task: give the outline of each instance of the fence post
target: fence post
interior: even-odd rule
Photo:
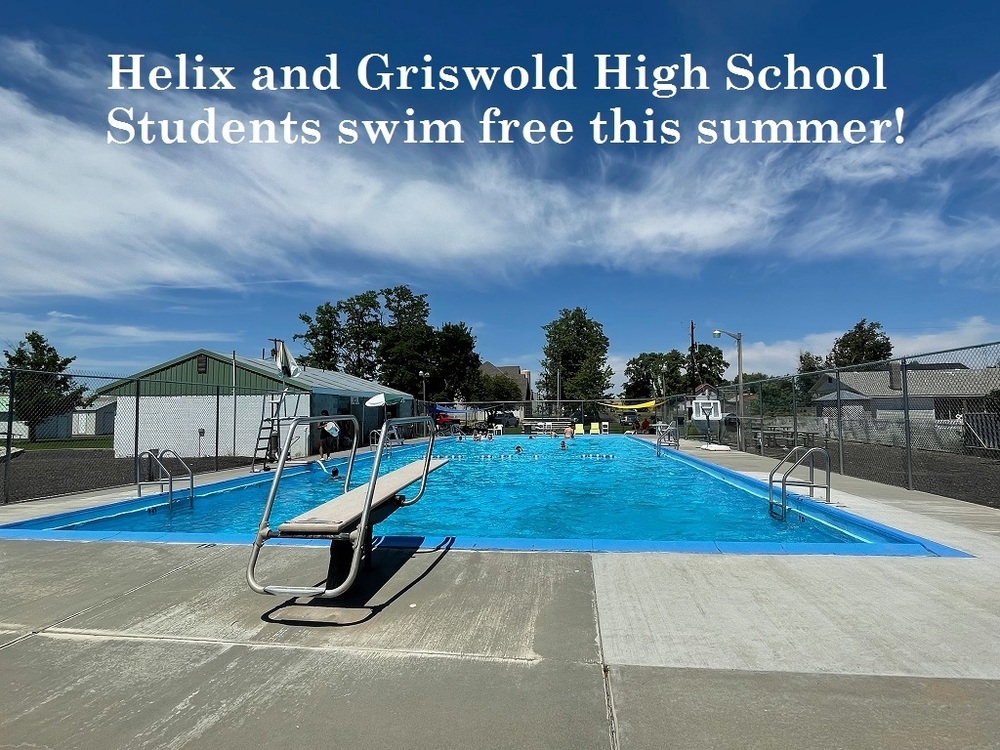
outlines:
[[[217,385],[216,390],[215,428],[215,438],[214,461],[214,465],[215,471],[219,471],[219,442],[220,420],[221,394],[221,386]]]
[[[904,427],[906,476],[907,489],[914,490],[912,471],[912,439],[909,410],[908,393],[908,380],[907,361],[905,357],[901,361],[901,371]]]
[[[844,476],[844,454],[843,449],[844,435],[842,393],[842,384],[840,376],[841,372],[839,368],[835,368],[835,374],[837,386],[837,408],[838,430],[838,449],[839,473]]]
[[[4,481],[3,504],[7,504],[9,500],[10,469],[12,458],[12,445],[14,401],[15,371],[12,367],[9,371],[8,401],[7,410],[7,433],[5,443],[6,452],[4,458]]]
[[[797,378],[794,374],[791,379],[792,397],[792,417],[793,423],[792,428],[796,443],[797,445],[798,439],[797,414]]]
[[[134,422],[134,450],[135,474],[135,482],[141,481],[139,459],[140,452],[139,449],[139,420],[140,398],[140,386],[141,380],[136,379],[135,384],[135,399]]]

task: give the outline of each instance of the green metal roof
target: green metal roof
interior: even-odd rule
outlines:
[[[140,393],[144,395],[190,395],[215,393],[219,389],[237,389],[249,392],[262,392],[287,389],[294,391],[368,398],[381,392],[412,400],[412,395],[360,378],[342,372],[302,367],[302,373],[295,377],[284,377],[274,360],[220,353],[204,349],[198,349],[109,384],[94,392],[98,394],[112,396],[131,395],[135,393],[135,380],[141,380]],[[203,372],[198,371],[199,357],[204,362]]]

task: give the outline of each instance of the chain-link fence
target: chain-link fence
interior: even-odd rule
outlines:
[[[243,467],[273,465],[279,445],[284,445],[287,427],[296,416],[319,415],[324,408],[330,414],[355,414],[365,434],[382,422],[382,409],[364,409],[362,399],[290,389],[277,390],[95,375],[0,369],[0,502],[7,503],[75,492],[131,485],[158,479],[167,474],[187,478],[187,474]],[[304,457],[318,451],[317,427],[302,426],[293,437],[289,456]],[[345,445],[351,438],[348,424],[339,437]]]
[[[440,430],[469,430],[495,425],[518,434],[579,428],[586,432],[652,432],[654,424],[676,422],[682,436],[712,435],[712,439],[754,452],[781,458],[796,444],[827,448],[834,472],[1000,507],[1000,342],[877,363],[744,383],[742,422],[736,385],[717,389],[722,410],[711,418],[695,407],[714,394],[678,395],[642,402],[560,400],[471,403],[449,409],[417,401],[415,413],[432,413]],[[286,437],[280,433],[294,416],[354,414],[360,424],[362,445],[384,417],[382,409],[364,409],[364,399],[290,389],[283,393],[256,388],[91,375],[0,369],[0,499],[3,503],[132,484],[157,477],[160,453],[177,454],[194,473],[266,464]],[[292,439],[292,456],[303,457],[316,453],[319,440],[314,428],[303,427]],[[176,459],[161,460],[171,474],[184,473]],[[341,448],[352,438],[343,434]]]
[[[1000,342],[743,384],[743,438],[747,450],[780,458],[794,445],[819,446],[828,449],[833,470],[842,474],[1000,507]],[[739,412],[736,386],[720,388],[725,411],[733,415]],[[739,436],[732,418],[718,439],[736,447]]]

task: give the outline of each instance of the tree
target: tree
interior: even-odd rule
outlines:
[[[422,394],[423,384],[419,372],[431,370],[430,362],[434,346],[434,330],[427,322],[430,311],[425,294],[416,295],[406,285],[381,290],[380,295],[384,301],[382,316],[381,336],[377,348],[377,357],[380,382],[396,389],[415,394]]]
[[[459,323],[444,323],[434,333],[433,365],[430,378],[434,385],[433,393],[436,399],[454,401],[460,396],[467,400],[478,398],[481,390],[480,367],[482,362],[479,354],[475,350],[476,340],[471,330],[463,321]]]
[[[890,339],[877,321],[869,323],[863,317],[854,327],[835,340],[833,348],[825,360],[828,367],[849,367],[855,365],[885,361],[891,358],[893,349]]]
[[[714,345],[697,343],[691,355],[696,368],[693,379],[699,384],[707,384],[713,386],[717,386],[725,382],[725,371],[729,368],[729,363],[725,361],[722,350]]]
[[[436,330],[428,324],[430,309],[426,294],[415,294],[408,286],[402,285],[377,291],[371,290],[332,304],[328,302],[318,307],[314,316],[300,314],[300,319],[308,326],[305,334],[295,334],[294,338],[303,340],[309,351],[299,359],[304,365],[328,369],[342,369],[352,375],[380,382],[388,387],[414,394],[424,394],[425,378],[419,374],[425,371],[428,397],[451,401],[459,394],[472,399],[480,391],[479,371],[481,360],[475,349],[475,337],[464,323],[446,323]]]
[[[304,365],[326,369],[340,369],[355,376],[374,380],[378,375],[377,349],[382,337],[382,311],[377,292],[368,291],[331,305],[327,302],[318,307],[315,318],[301,313],[299,317],[308,327],[305,334],[295,334],[292,338],[303,340],[310,351],[300,359]]]
[[[687,360],[682,353],[675,349],[665,353],[642,353],[628,361],[625,370],[626,381],[623,385],[623,397],[630,399],[642,399],[657,398],[685,391],[684,371]]]
[[[585,309],[578,307],[572,310],[562,309],[558,319],[544,326],[547,342],[543,349],[542,371],[537,386],[550,398],[580,400],[606,398],[611,386],[612,369],[607,364],[609,341],[600,323],[589,318]]]
[[[825,363],[823,358],[808,351],[800,351],[799,356],[799,361],[798,372],[800,376],[796,379],[796,383],[800,399],[806,398],[809,392],[817,381],[818,376],[810,373],[815,373],[825,369]]]
[[[14,375],[13,410],[17,419],[26,423],[29,431],[28,441],[35,442],[37,427],[48,419],[89,403],[85,396],[86,388],[76,384],[72,376],[64,373],[76,357],[62,357],[38,331],[32,331],[26,335],[13,351],[4,350],[7,366],[17,371]]]
[[[481,374],[482,385],[479,398],[483,401],[518,402],[521,398],[521,390],[518,384],[508,376],[500,374]]]
[[[779,377],[762,373],[744,373],[745,393],[757,393],[757,403],[754,409],[760,414],[767,416],[788,415],[792,413],[793,399],[793,378],[786,376]]]
[[[338,311],[336,307],[328,302],[317,307],[315,318],[303,313],[298,316],[307,326],[306,334],[294,334],[293,339],[303,339],[309,351],[299,358],[300,363],[307,366],[328,370],[340,370],[340,356],[343,334]]]

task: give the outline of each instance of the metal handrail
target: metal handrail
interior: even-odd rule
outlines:
[[[661,456],[661,446],[679,445],[679,436],[676,421],[674,421],[665,426],[659,425],[656,426],[656,436],[657,434],[656,444],[657,456]]]
[[[173,476],[160,459],[171,454],[181,465],[188,474],[189,484],[189,498],[192,505],[195,494],[193,472],[174,449],[161,449],[159,454],[154,454],[151,450],[143,451],[137,458],[137,466],[139,466],[143,457],[147,456],[158,465],[160,478],[156,480],[144,482],[137,479],[137,493],[141,498],[141,488],[143,484],[159,484],[162,492],[163,475],[165,474],[168,487],[168,507],[172,507],[173,499]]]
[[[814,491],[817,487],[826,489],[826,502],[830,503],[831,484],[830,479],[831,474],[829,453],[825,448],[800,446],[796,445],[779,461],[769,474],[768,479],[768,488],[769,514],[779,520],[785,520],[787,513],[787,486],[809,487],[809,497],[814,497]],[[781,478],[781,504],[774,502],[774,476],[780,467],[799,451],[805,451],[783,474]],[[820,454],[825,458],[826,480],[826,485],[816,484],[814,477],[814,454]],[[805,481],[788,479],[792,472],[801,465],[808,456],[809,460],[809,480]],[[775,506],[780,506],[780,514],[775,514]]]
[[[359,426],[357,419],[352,415],[323,415],[311,417],[300,416],[294,419],[291,424],[272,480],[258,532],[258,539],[263,531],[269,533],[269,520],[277,494],[278,489],[296,429],[303,424],[312,424],[324,422],[350,422],[354,425],[352,446],[344,481],[344,492],[348,489],[358,446]]]
[[[275,475],[247,569],[247,580],[251,589],[258,593],[273,593],[321,598],[332,598],[342,595],[354,584],[360,569],[361,559],[365,551],[368,526],[381,459],[386,447],[388,428],[400,425],[428,422],[433,428],[433,419],[429,415],[393,418],[384,422],[375,454],[362,512],[356,531],[351,534],[353,540],[357,533],[348,576],[337,586],[331,589],[320,586],[313,587],[265,586],[259,583],[254,576],[254,570],[260,550],[267,539],[279,536],[281,532],[271,532],[268,522],[284,466],[285,452],[281,456]],[[345,483],[345,493],[348,488],[350,475],[356,454],[358,434],[357,421],[353,416],[299,418],[292,423],[287,443],[298,424],[325,421],[353,421],[355,425],[354,440]],[[434,443],[433,430],[428,440],[420,486],[416,496],[410,500],[400,501],[400,506],[409,506],[419,501],[425,492]]]

